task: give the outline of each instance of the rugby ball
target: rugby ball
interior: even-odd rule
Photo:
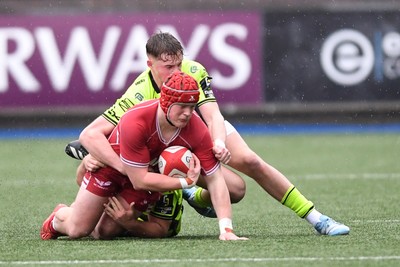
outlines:
[[[191,152],[188,148],[181,146],[172,146],[167,148],[161,153],[159,157],[158,164],[159,172],[162,174],[173,177],[186,177],[189,169],[189,163],[192,156]]]

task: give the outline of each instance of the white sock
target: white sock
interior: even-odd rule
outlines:
[[[54,230],[57,231],[55,225],[55,216],[51,222],[51,224]]]
[[[305,219],[312,225],[314,226],[320,221],[320,217],[322,214],[315,209],[313,209],[306,217]]]

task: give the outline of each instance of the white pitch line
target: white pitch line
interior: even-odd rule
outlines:
[[[400,219],[384,219],[380,220],[353,220],[350,222],[355,223],[400,223]]]
[[[0,265],[62,265],[69,264],[67,265],[88,264],[130,264],[137,263],[141,264],[150,263],[152,264],[157,263],[204,263],[227,262],[278,262],[311,261],[373,261],[392,260],[396,261],[400,260],[400,256],[394,255],[396,256],[370,256],[348,257],[304,257],[274,258],[229,258],[207,259],[137,259],[115,260],[87,260],[61,261],[0,261]]]
[[[301,179],[317,179],[315,180],[322,179],[399,179],[400,177],[400,173],[371,173],[351,174],[352,173],[344,174],[339,174],[330,173],[326,174],[315,174],[293,175],[289,175],[287,176],[297,177]]]

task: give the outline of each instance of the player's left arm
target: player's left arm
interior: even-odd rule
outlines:
[[[130,233],[130,235],[137,237],[150,238],[159,238],[166,237],[172,220],[164,220],[153,216],[149,216],[149,221],[141,221],[137,220],[138,214],[134,207],[134,203],[130,204],[130,209],[126,210],[116,197],[111,197],[109,203],[105,205],[105,210],[106,214],[112,218],[113,220]]]
[[[109,142],[108,137],[114,129],[115,125],[106,120],[103,116],[99,116],[86,127],[81,133],[79,139],[81,143],[96,160],[110,167],[111,167],[124,174],[124,170],[123,165],[119,158],[118,154],[114,151]],[[89,165],[84,166],[90,171],[96,171]]]
[[[232,218],[232,212],[229,194],[229,192],[224,179],[220,166],[214,173],[204,178],[207,184],[207,189],[209,190],[214,209],[215,209],[219,223],[220,234],[219,237],[220,240],[248,240],[244,237],[239,237],[235,235],[233,231]]]
[[[208,191],[209,189],[211,199],[219,220],[223,218],[231,218],[232,216],[231,205],[229,196],[229,192],[226,184],[220,167],[212,174],[208,175],[204,177],[206,183]]]
[[[140,237],[150,237],[159,238],[168,237],[169,233],[169,229],[172,222],[173,221],[169,220],[162,219],[149,215],[148,217],[149,221],[138,221],[138,227],[137,227],[133,229],[135,231],[130,231],[130,232],[133,236]]]

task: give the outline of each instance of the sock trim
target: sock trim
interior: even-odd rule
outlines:
[[[284,196],[281,202],[283,205],[284,205],[289,196],[294,189],[295,191],[295,186],[292,185],[288,190]]]
[[[309,215],[311,211],[315,208],[313,204],[309,209],[305,214],[305,215],[300,218],[304,218],[303,219],[305,218]]]

